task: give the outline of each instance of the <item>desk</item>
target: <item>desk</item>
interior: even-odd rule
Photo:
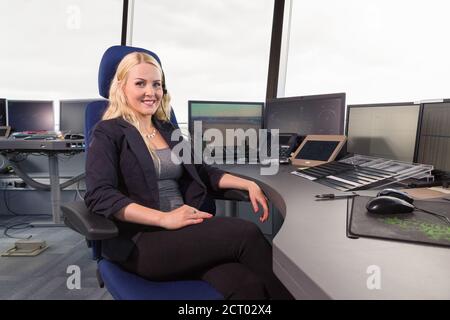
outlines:
[[[60,185],[59,178],[58,154],[71,152],[76,153],[84,151],[84,140],[36,140],[8,139],[6,140],[0,140],[0,152],[8,157],[10,163],[18,176],[24,180],[27,184],[36,189],[45,190],[50,190],[51,194],[52,217],[53,225],[61,225],[60,202],[60,190],[80,180],[84,177],[83,173]],[[22,171],[18,163],[11,160],[14,155],[19,153],[44,153],[48,156],[49,164],[49,171],[50,185],[45,185],[35,181]]]
[[[219,166],[232,173],[257,180],[269,199],[284,217],[284,223],[273,241],[273,271],[297,299],[450,299],[450,252],[448,248],[366,238],[352,239],[346,237],[346,200],[315,201],[314,195],[321,193],[336,193],[336,190],[290,174],[295,168],[291,166],[281,166],[277,176],[260,176],[260,167],[256,165]],[[378,266],[380,271],[381,289],[368,289],[367,282],[370,276],[367,269],[373,265]]]

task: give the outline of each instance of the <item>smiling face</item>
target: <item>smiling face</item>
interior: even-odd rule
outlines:
[[[148,63],[140,63],[131,68],[129,72],[128,77],[123,90],[128,102],[128,104],[136,113],[138,115],[146,118],[153,115],[157,110],[160,105],[163,96],[162,81],[162,77],[160,72],[156,66]]]

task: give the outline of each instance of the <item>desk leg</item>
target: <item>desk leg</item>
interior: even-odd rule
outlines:
[[[60,203],[61,205],[61,193],[59,183],[59,175],[58,160],[57,153],[52,153],[48,155],[49,161],[49,174],[50,178],[51,196],[51,200],[52,212],[53,222],[56,224],[61,224]]]

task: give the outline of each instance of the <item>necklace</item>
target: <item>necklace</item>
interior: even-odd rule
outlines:
[[[153,131],[149,134],[145,134],[145,137],[149,139],[153,139],[156,135],[156,128],[153,128]]]

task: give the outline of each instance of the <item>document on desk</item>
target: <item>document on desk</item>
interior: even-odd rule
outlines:
[[[309,175],[304,174],[298,171],[295,171],[291,172],[291,174],[299,176],[307,179],[313,181],[317,179],[316,177],[313,177]]]
[[[331,175],[326,177],[327,178],[342,182],[352,185],[355,185],[353,186],[357,187],[362,185],[360,183],[356,183],[356,182],[345,179]]]

